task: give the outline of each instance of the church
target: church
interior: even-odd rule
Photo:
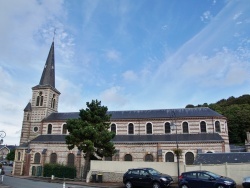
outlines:
[[[205,106],[198,108],[162,109],[115,111],[108,111],[111,117],[110,131],[113,131],[116,135],[112,141],[114,144],[116,152],[113,156],[104,158],[101,160],[118,161],[143,161],[147,162],[151,161],[158,162],[175,162],[179,160],[185,164],[193,164],[198,153],[223,153],[230,152],[228,135],[227,118]],[[55,86],[55,64],[54,41],[53,41],[38,85],[32,87],[32,99],[24,109],[22,127],[20,140],[20,144],[16,149],[13,171],[13,175],[41,175],[43,165],[47,163],[57,163],[67,165],[74,165],[77,170],[77,177],[81,177],[81,169],[85,162],[83,153],[76,148],[69,150],[65,142],[65,136],[68,134],[65,122],[69,119],[79,118],[79,111],[70,113],[58,112],[59,99],[60,93]],[[180,154],[177,158],[176,151]]]

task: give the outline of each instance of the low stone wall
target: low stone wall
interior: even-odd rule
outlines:
[[[90,181],[93,182],[92,175],[96,174],[96,179],[98,182],[98,175],[102,175],[102,181],[105,182],[122,182],[123,178],[123,174],[125,173],[108,172],[93,171],[92,170],[91,175]]]

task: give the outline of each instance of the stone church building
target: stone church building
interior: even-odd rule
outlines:
[[[219,153],[230,152],[229,143],[227,121],[226,117],[208,108],[201,108],[162,109],[154,110],[139,110],[117,111],[110,111],[107,113],[112,114],[111,121],[110,131],[114,131],[116,135],[112,141],[116,149],[116,153],[111,157],[104,158],[101,160],[126,161],[144,161],[167,162],[176,162],[177,160],[175,153],[177,146],[181,151],[180,161],[186,164],[193,164],[198,153]],[[32,88],[32,99],[24,109],[24,113],[20,141],[20,145],[16,149],[15,161],[13,171],[14,175],[40,175],[42,166],[47,163],[56,163],[76,166],[77,170],[77,177],[81,175],[81,169],[84,164],[84,159],[83,154],[76,148],[72,150],[68,150],[64,137],[68,134],[66,126],[66,119],[79,118],[79,111],[68,113],[58,112],[59,99],[60,93],[55,86],[55,72],[54,41],[51,46],[39,84]]]

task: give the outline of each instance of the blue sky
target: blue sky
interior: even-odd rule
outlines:
[[[109,110],[135,110],[152,109],[183,108],[188,104],[214,103],[221,99],[232,96],[237,97],[250,92],[249,66],[250,58],[250,11],[249,0],[141,0],[72,0],[68,1],[58,0],[10,0],[6,1],[0,0],[0,97],[0,130],[4,130],[8,134],[4,139],[4,144],[19,144],[20,135],[24,108],[31,98],[32,94],[31,88],[39,83],[42,72],[53,38],[54,29],[56,28],[55,42],[56,76],[56,87],[61,93],[59,101],[59,112],[76,112],[85,107],[86,102],[96,99],[101,100],[103,105],[108,106]]]

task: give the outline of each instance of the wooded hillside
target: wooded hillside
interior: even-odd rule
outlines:
[[[237,98],[236,98],[232,96],[227,99],[223,99],[215,103],[210,103],[212,104],[203,103],[205,104],[195,106],[191,104],[187,105],[186,108],[201,107],[208,107],[214,110],[223,115],[227,118],[227,122],[229,131],[229,138],[230,144],[244,144],[246,139],[246,132],[250,130],[250,95],[243,95]]]

